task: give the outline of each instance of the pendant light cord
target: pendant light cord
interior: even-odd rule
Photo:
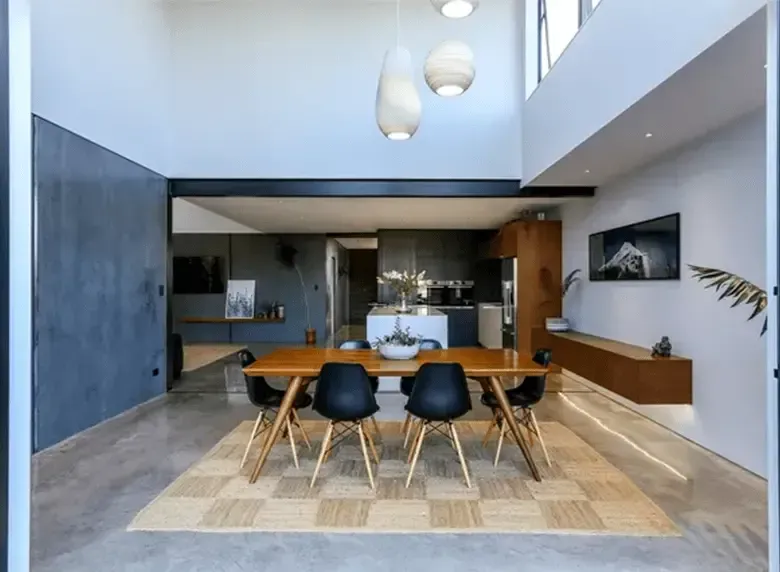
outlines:
[[[400,47],[400,0],[396,0],[396,47]]]

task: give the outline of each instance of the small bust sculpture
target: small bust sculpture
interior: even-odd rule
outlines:
[[[672,345],[667,336],[663,336],[660,341],[653,346],[651,356],[654,357],[670,357],[672,350]]]

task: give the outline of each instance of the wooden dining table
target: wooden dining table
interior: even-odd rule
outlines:
[[[544,375],[548,369],[532,360],[530,355],[520,354],[510,349],[463,348],[421,351],[413,360],[386,360],[373,350],[348,350],[306,347],[277,349],[260,358],[242,370],[247,376],[272,376],[289,377],[289,382],[277,415],[261,447],[261,451],[250,477],[250,483],[256,482],[286,420],[290,414],[296,395],[318,376],[322,366],[327,362],[356,363],[363,365],[368,375],[382,377],[414,376],[423,363],[460,363],[467,376],[479,382],[483,390],[493,392],[496,396],[503,416],[534,478],[541,482],[541,477],[509,402],[500,377],[504,376]]]

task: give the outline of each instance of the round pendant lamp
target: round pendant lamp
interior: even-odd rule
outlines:
[[[465,43],[458,41],[445,41],[438,45],[429,53],[424,65],[424,74],[426,83],[434,93],[443,97],[451,97],[463,94],[473,83],[475,76],[474,56],[472,50]]]
[[[379,129],[390,140],[401,141],[410,139],[418,129],[421,117],[421,100],[413,82],[411,56],[408,50],[399,45],[387,51],[378,83],[376,99],[376,118]]]
[[[479,5],[479,0],[431,0],[431,2],[437,11],[447,18],[456,19],[464,18],[470,15]]]

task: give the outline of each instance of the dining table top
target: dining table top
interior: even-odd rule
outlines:
[[[472,347],[437,350],[421,350],[415,358],[410,360],[392,360],[383,358],[376,350],[345,350],[333,348],[305,347],[307,348],[283,348],[274,350],[243,369],[244,373],[251,376],[317,377],[323,364],[330,362],[355,363],[362,364],[370,376],[386,376],[390,377],[414,375],[423,363],[460,363],[469,377],[517,376],[522,375],[542,375],[549,371],[545,367],[533,361],[531,355],[522,354],[510,349],[492,349]]]

